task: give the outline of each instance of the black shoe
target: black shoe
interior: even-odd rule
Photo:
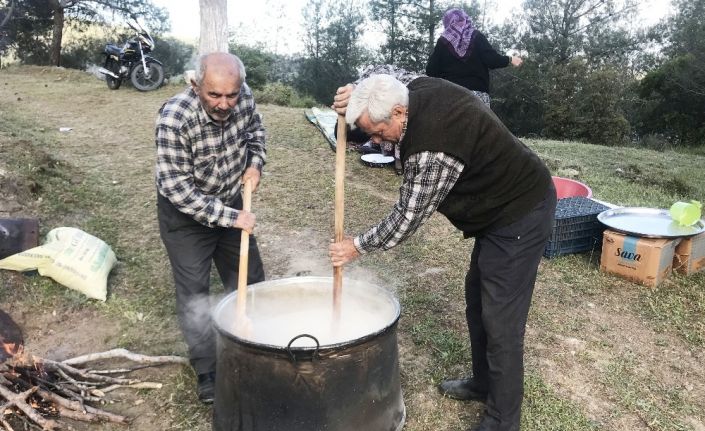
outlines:
[[[198,397],[201,402],[205,404],[209,404],[213,403],[215,394],[215,372],[208,372],[210,373],[199,374],[197,378],[197,389]]]
[[[477,401],[486,402],[487,396],[487,390],[482,388],[471,378],[446,380],[439,385],[440,392],[444,395],[451,398],[461,400],[475,400]]]

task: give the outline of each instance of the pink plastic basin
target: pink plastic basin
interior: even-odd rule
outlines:
[[[588,186],[578,181],[561,177],[553,176],[553,182],[556,189],[558,199],[573,197],[581,197],[592,198],[592,191]]]

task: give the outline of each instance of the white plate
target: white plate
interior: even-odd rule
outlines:
[[[369,165],[374,165],[381,166],[389,164],[394,162],[394,157],[390,156],[386,156],[380,153],[372,153],[370,154],[365,154],[360,157],[362,161]]]

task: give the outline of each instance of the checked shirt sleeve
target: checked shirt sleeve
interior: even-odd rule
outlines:
[[[259,126],[253,134],[255,138],[247,142],[248,156],[247,168],[252,167],[257,168],[261,172],[265,163],[266,157],[264,142],[264,130],[261,126],[261,120]],[[261,133],[262,139],[257,139]]]
[[[244,127],[246,132],[244,138],[247,147],[248,157],[247,168],[252,167],[256,168],[261,172],[266,160],[265,137],[265,130],[262,121],[262,117],[256,109],[255,102],[250,90],[248,86],[246,92],[244,92],[242,101],[244,105],[242,109],[245,118],[249,118],[249,122]]]
[[[439,152],[421,152],[410,156],[405,162],[403,183],[400,188],[400,197],[389,215],[378,224],[363,234],[354,238],[354,244],[358,251],[363,254],[377,249],[386,250],[396,246],[414,233],[431,215],[445,198],[456,183],[464,167],[463,162],[456,158],[447,154]]]

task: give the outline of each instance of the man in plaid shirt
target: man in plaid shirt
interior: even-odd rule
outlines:
[[[355,87],[348,85],[339,89],[333,106],[339,114],[345,114],[347,124],[357,125],[377,143],[384,141],[395,142],[403,165],[403,178],[398,200],[386,217],[362,234],[330,245],[329,252],[333,266],[341,266],[366,253],[392,248],[408,238],[436,211],[444,215],[466,238],[474,237],[475,241],[465,282],[466,316],[472,349],[472,375],[467,378],[445,380],[440,386],[441,393],[452,398],[481,401],[486,404],[485,416],[471,431],[519,431],[523,391],[523,347],[525,327],[539,263],[552,228],[556,202],[556,194],[549,171],[539,157],[514,136],[484,103],[467,89],[438,78],[418,77],[405,84],[389,74],[378,74],[363,80]]]
[[[199,58],[196,76],[188,89],[170,99],[161,107],[156,124],[156,181],[158,193],[158,216],[161,236],[171,263],[175,285],[177,310],[180,326],[188,346],[190,361],[198,377],[198,397],[205,403],[213,402],[215,375],[215,337],[210,316],[210,300],[209,295],[211,262],[215,264],[226,291],[233,291],[237,284],[241,231],[251,233],[255,224],[255,215],[242,209],[241,185],[250,180],[256,191],[265,161],[265,132],[250,89],[245,82],[246,72],[240,58],[227,53],[213,53]],[[264,270],[255,238],[250,236],[249,247],[248,284],[264,281]]]

